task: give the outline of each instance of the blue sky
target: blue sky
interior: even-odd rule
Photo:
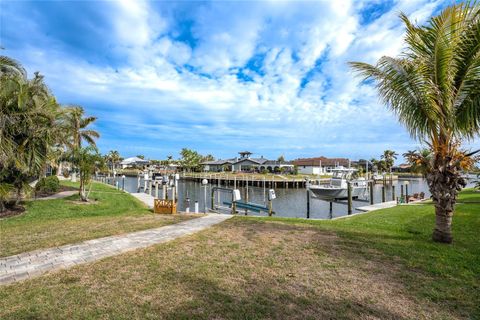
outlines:
[[[102,134],[98,144],[102,153],[115,148],[125,157],[140,154],[150,158],[178,157],[179,150],[186,146],[205,154],[210,153],[220,158],[234,156],[239,150],[249,150],[256,155],[275,158],[283,154],[289,159],[312,156],[349,157],[353,159],[377,157],[385,149],[394,149],[400,153],[418,146],[379,101],[372,87],[359,81],[347,66],[347,61],[362,61],[373,63],[383,55],[397,55],[402,49],[403,28],[397,16],[400,11],[407,13],[412,20],[422,23],[450,1],[409,0],[405,1],[315,1],[181,2],[115,1],[0,1],[0,45],[5,49],[1,52],[22,62],[29,72],[40,71],[61,104],[81,104],[89,114],[99,117],[94,127]]]

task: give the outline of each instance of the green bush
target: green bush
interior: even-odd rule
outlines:
[[[35,190],[38,192],[54,193],[59,191],[60,187],[60,183],[58,178],[56,177],[58,176],[50,176],[42,178],[36,183]]]

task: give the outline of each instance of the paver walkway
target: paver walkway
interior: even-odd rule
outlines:
[[[50,271],[56,270],[94,261],[107,257],[117,255],[129,251],[169,241],[179,237],[197,232],[228,219],[233,215],[215,214],[209,214],[198,218],[185,221],[177,224],[120,235],[84,241],[83,242],[44,250],[38,250],[4,258],[0,258],[0,285],[7,284],[37,276]]]
[[[74,190],[70,190],[72,191],[65,191],[54,194],[53,195],[41,198],[37,198],[34,200],[46,200],[59,199],[71,196],[78,193],[78,191]]]

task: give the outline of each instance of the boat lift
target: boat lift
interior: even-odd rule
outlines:
[[[245,209],[245,215],[247,215],[248,211],[258,212],[256,213],[264,212],[268,213],[269,217],[276,213],[272,209],[272,202],[276,197],[274,190],[270,188],[268,195],[268,205],[263,205],[245,201],[241,201],[240,190],[236,189],[227,188],[221,187],[213,187],[211,190],[211,206],[212,210],[221,209],[231,209],[232,214],[236,214],[238,209]],[[227,193],[230,199],[221,199],[221,193]],[[215,194],[217,194],[217,204],[215,201]],[[221,206],[225,205],[226,207]]]

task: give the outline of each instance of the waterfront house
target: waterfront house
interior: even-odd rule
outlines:
[[[136,157],[131,157],[123,160],[120,164],[122,167],[122,169],[133,167],[143,167],[149,164],[150,162],[150,161]]]
[[[323,174],[330,174],[332,169],[342,166],[345,167],[350,167],[350,160],[346,158],[328,158],[321,156],[322,157],[308,158],[302,158],[294,160],[293,163],[297,168],[299,174],[314,174],[318,175]]]
[[[207,161],[202,163],[204,171],[213,172],[231,171],[234,172],[262,172],[266,171],[271,172],[289,172],[293,171],[294,166],[291,162],[285,161],[270,160],[263,157],[257,158],[251,157],[252,153],[247,151],[239,152],[240,156],[235,158],[223,160]]]

